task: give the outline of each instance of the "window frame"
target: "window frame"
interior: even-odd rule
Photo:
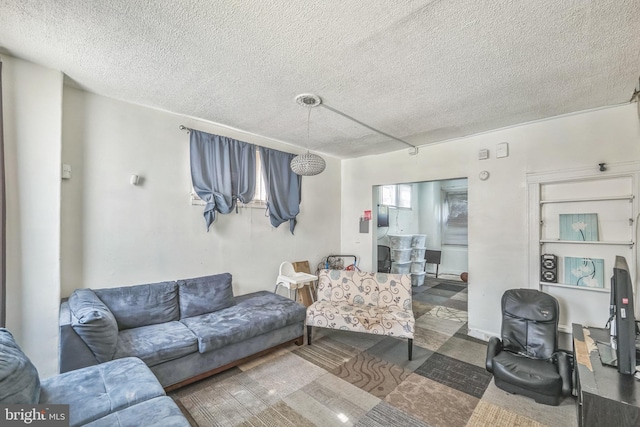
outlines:
[[[404,183],[402,184],[396,184],[384,185],[380,186],[379,195],[379,204],[390,208],[411,210],[413,202],[413,184],[408,184]],[[409,196],[408,206],[399,204],[401,203],[401,194],[404,189],[406,196],[407,192]],[[392,193],[392,199],[391,203],[385,203],[385,189],[389,189]]]

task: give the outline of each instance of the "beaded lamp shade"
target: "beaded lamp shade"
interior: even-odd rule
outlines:
[[[313,176],[319,174],[324,171],[326,165],[325,160],[321,157],[315,154],[309,152],[296,156],[291,162],[290,166],[293,172],[299,175],[304,176]]]

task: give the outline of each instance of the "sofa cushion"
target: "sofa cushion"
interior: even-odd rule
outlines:
[[[107,305],[115,317],[120,330],[173,321],[179,319],[179,314],[177,284],[173,282],[163,282],[159,283],[100,289],[94,291],[97,296]]]
[[[184,325],[177,321],[174,321],[165,323],[145,326],[124,330],[119,333],[117,348],[114,358],[119,358],[132,356],[140,358],[149,366],[153,366],[157,364],[178,358],[198,351],[198,342],[196,336]]]
[[[214,275],[189,279],[180,280],[177,282],[179,289],[180,318],[187,318],[217,311],[234,305],[234,297],[232,287],[232,275],[228,273]]]
[[[85,425],[85,427],[145,427],[149,426],[176,427],[190,427],[189,423],[173,400],[167,396],[161,396],[140,403],[135,405],[110,414],[104,417]]]
[[[319,275],[318,290],[318,301],[344,302],[349,304],[364,305],[382,307],[395,306],[410,310],[412,298],[411,276],[407,274],[397,274],[375,273],[357,271],[335,270],[322,270]]]
[[[102,363],[112,359],[116,349],[118,334],[118,328],[116,320],[114,316],[109,309],[96,295],[91,289],[77,289],[71,295],[68,302],[71,313],[71,324],[73,329],[82,339],[86,343],[98,362]]]
[[[164,390],[156,378],[146,365],[138,358],[124,358],[72,371],[56,376],[42,380],[40,404],[69,404],[70,426],[83,425],[103,417],[115,411],[127,408],[152,398],[164,395]]]
[[[40,383],[37,370],[28,358],[22,351],[15,341],[11,333],[6,328],[0,328],[0,402],[4,404],[34,404],[38,403],[40,394]]]
[[[319,274],[318,293],[318,300],[342,301],[352,304],[357,304],[377,306],[379,297],[378,283],[374,279],[374,273],[370,273],[357,271],[335,270],[324,270]]]
[[[556,365],[551,362],[547,362],[537,359],[532,359],[525,356],[517,355],[507,351],[503,351],[493,358],[493,373],[495,377],[512,385],[516,386],[542,394],[552,396],[559,395],[562,388],[562,379],[559,373]]]
[[[306,310],[304,306],[285,297],[266,291],[261,291],[236,297],[236,304],[226,309],[180,320],[198,337],[198,348],[201,353],[208,352],[230,344],[237,343],[273,330],[298,322],[304,322]]]
[[[311,326],[345,330],[398,337],[413,338],[415,320],[412,312],[398,309],[393,306],[384,308],[365,305],[351,304],[339,301],[318,301],[307,308],[306,325]]]

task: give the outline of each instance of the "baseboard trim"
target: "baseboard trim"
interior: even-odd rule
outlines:
[[[478,329],[474,328],[469,328],[468,331],[468,335],[481,340],[486,341],[488,342],[491,337],[495,336],[499,336],[499,334],[497,334]]]

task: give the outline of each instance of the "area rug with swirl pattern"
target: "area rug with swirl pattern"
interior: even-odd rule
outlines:
[[[491,376],[484,368],[487,343],[467,335],[467,284],[456,280],[428,278],[423,286],[413,288],[413,308],[416,319],[416,329],[412,362],[407,360],[407,342],[398,339],[344,331],[315,329],[312,345],[291,346],[176,391],[170,394],[194,426],[263,426],[359,426],[368,427],[407,426],[568,426],[577,425],[574,397],[566,398],[559,407],[541,405],[530,399],[506,393],[495,386]]]

